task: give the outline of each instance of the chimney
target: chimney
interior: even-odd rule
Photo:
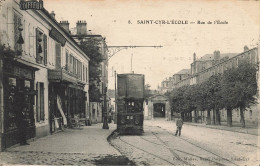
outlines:
[[[214,51],[213,55],[214,53],[214,60],[219,60],[220,58],[220,51]]]
[[[86,21],[78,21],[76,25],[77,31],[77,35],[86,35],[87,33],[87,25]]]
[[[244,52],[248,51],[249,49],[245,44],[244,48]]]
[[[61,27],[67,31],[69,33],[70,33],[69,26],[69,22],[67,21],[60,21],[60,23],[59,23]]]
[[[55,19],[55,15],[54,11],[50,11],[52,12],[50,14],[53,19]]]
[[[195,54],[194,52],[193,57],[194,63],[196,60],[196,52]]]

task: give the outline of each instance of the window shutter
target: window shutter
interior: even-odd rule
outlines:
[[[47,48],[48,50],[47,45],[47,37],[44,33],[43,39],[44,47],[44,65],[47,65]]]
[[[44,115],[45,117],[44,108],[44,83],[40,83],[40,88],[39,86],[40,92],[40,120],[43,120],[44,122]]]
[[[60,69],[61,67],[61,45],[57,43],[56,43],[55,47],[56,53],[56,69]]]
[[[78,68],[77,69],[77,74],[78,72],[77,76],[79,80],[80,78],[80,61],[77,61]]]
[[[69,67],[69,71],[72,72],[73,70],[72,69],[73,65],[72,60],[72,55],[70,53],[70,61],[69,65],[70,63]]]
[[[40,54],[38,51],[39,43],[38,39],[39,37],[39,31],[36,27],[35,35],[36,33],[36,61],[37,63],[41,63],[41,59]]]
[[[40,120],[40,101],[39,103],[40,95],[39,88],[39,84],[37,81],[36,85],[36,89],[37,93],[36,98],[36,121],[39,122]]]
[[[85,66],[83,64],[83,81],[85,81]]]
[[[21,24],[21,18],[18,14],[14,13],[14,50],[16,51],[20,51],[22,50],[22,46],[19,44],[17,42],[19,38],[20,32],[18,29]]]
[[[82,71],[83,73],[82,68],[82,62],[80,62],[80,79],[83,80],[82,75]]]
[[[75,76],[76,74],[76,60],[73,56],[73,72]]]
[[[66,54],[66,70],[69,70],[69,55],[67,51]]]
[[[88,82],[88,68],[86,66],[86,82]]]

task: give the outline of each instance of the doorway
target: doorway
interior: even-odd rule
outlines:
[[[155,119],[157,117],[160,118],[164,118],[165,116],[165,103],[156,103],[154,104],[153,105],[153,113],[154,111],[153,115]]]

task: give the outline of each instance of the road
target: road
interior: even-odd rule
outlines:
[[[110,129],[106,130],[102,129],[102,124],[101,123],[97,124],[93,124],[92,126],[85,126],[78,129],[67,129],[61,132],[55,134],[40,138],[34,141],[30,142],[30,145],[24,146],[17,146],[10,148],[3,152],[0,152],[0,165],[89,165],[102,165],[106,164],[113,165],[117,164],[122,165],[133,165],[133,163],[123,156],[107,142],[107,137],[115,130],[115,126],[110,125]]]
[[[184,124],[181,136],[174,136],[175,128],[174,122],[160,119],[154,120],[144,120],[144,126],[145,134],[138,136],[120,136],[110,139],[110,145],[107,141],[107,138],[117,126],[110,124],[109,130],[102,129],[102,124],[97,124],[90,126],[85,126],[79,129],[66,129],[65,131],[44,137],[31,142],[29,146],[16,146],[0,153],[0,165],[13,165],[17,164],[22,165],[107,165],[177,165],[229,165],[249,165],[247,166],[259,165],[260,161],[257,161],[257,153],[260,149],[257,142],[257,136],[248,134],[200,127]]]
[[[132,160],[138,165],[212,165],[259,165],[260,161],[257,161],[257,152],[259,152],[260,148],[257,143],[258,137],[254,135],[221,130],[202,127],[198,127],[184,124],[181,137],[174,135],[175,130],[175,126],[174,122],[166,121],[163,119],[155,119],[157,120],[145,121],[144,126],[145,134],[138,136],[131,136],[133,135],[123,136],[119,135],[115,139],[111,140],[111,144],[123,154],[127,156],[131,160]]]

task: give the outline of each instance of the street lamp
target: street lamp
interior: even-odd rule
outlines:
[[[106,100],[107,96],[106,97],[107,93],[107,87],[105,87],[104,90],[104,98],[103,102],[104,100],[103,114],[103,127],[101,128],[105,129],[109,129],[108,123],[107,120],[107,98]]]

